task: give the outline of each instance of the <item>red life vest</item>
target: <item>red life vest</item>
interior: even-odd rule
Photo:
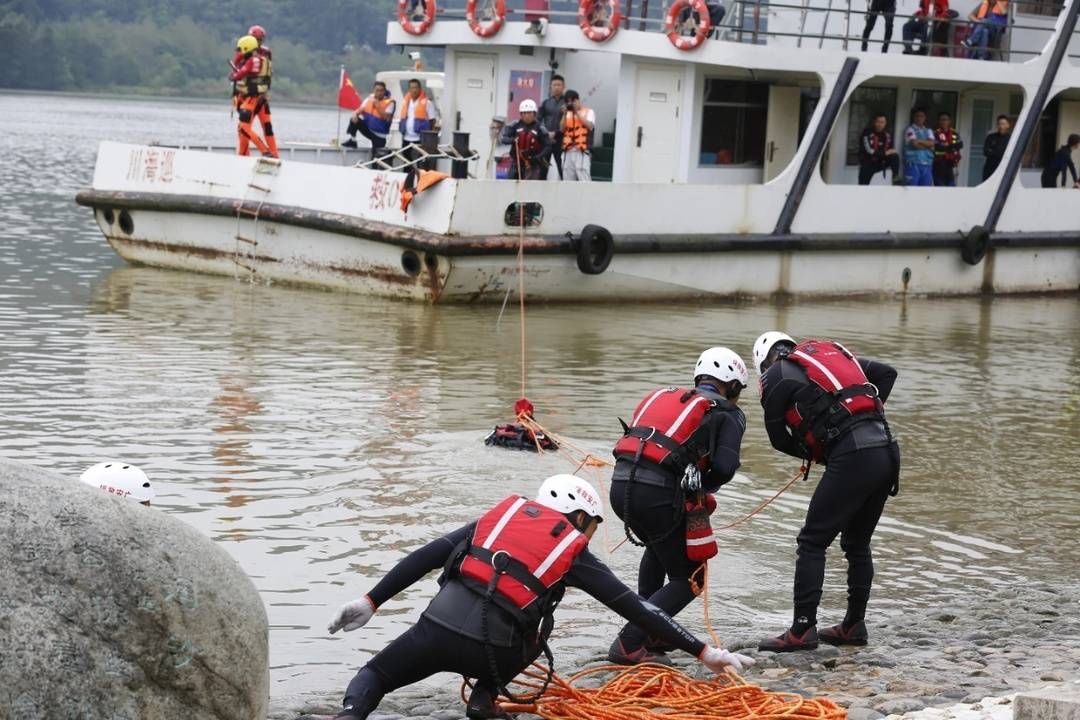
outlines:
[[[507,498],[479,519],[468,551],[460,566],[460,576],[487,587],[496,575],[496,567],[503,568],[495,587],[495,598],[507,601],[513,609],[526,610],[565,576],[575,559],[587,546],[588,538],[574,527],[563,514],[522,497],[514,495]]]
[[[813,460],[819,461],[825,458],[827,446],[856,423],[884,418],[883,406],[877,395],[877,390],[868,380],[853,354],[837,342],[818,340],[807,340],[794,348],[785,358],[799,365],[805,372],[813,385],[810,393],[803,393],[785,414],[785,421],[795,436],[809,448]]]
[[[670,459],[675,463],[677,472],[682,472],[689,463],[701,463],[703,458],[691,455],[684,446],[701,424],[705,416],[716,405],[712,400],[694,391],[680,388],[662,388],[647,394],[634,411],[632,422],[614,448],[613,454],[617,457],[636,457],[640,446],[642,458],[659,465]]]

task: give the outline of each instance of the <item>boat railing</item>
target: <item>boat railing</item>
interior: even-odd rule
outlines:
[[[708,39],[729,42],[841,49],[860,49],[864,41],[862,34],[867,18],[874,15],[863,0],[708,0],[709,5],[721,4],[725,10],[722,22],[710,29]],[[1021,62],[1039,54],[1054,30],[1054,20],[1064,8],[1064,0],[1010,0],[1005,30],[995,29],[985,50],[989,57],[1007,61]],[[693,38],[701,26],[699,13],[683,9],[678,13],[679,21],[674,29],[668,21],[671,6],[684,0],[610,0],[618,6],[622,28],[643,31],[674,33]],[[913,54],[957,58],[978,57],[981,53],[965,43],[980,22],[952,10],[947,17],[931,17],[915,44],[920,47]],[[580,2],[576,0],[506,0],[506,19],[566,24],[578,24]],[[466,17],[465,0],[448,0],[439,4],[439,19],[460,20]],[[913,16],[897,15],[890,45],[903,50],[905,46],[902,28]],[[881,29],[885,17],[877,18],[875,32],[865,41],[871,50],[880,50],[884,42]],[[496,0],[479,0],[480,14],[486,7],[493,8]],[[1013,42],[1019,32],[1025,33],[1023,43]],[[609,5],[603,0],[596,0],[596,5]]]

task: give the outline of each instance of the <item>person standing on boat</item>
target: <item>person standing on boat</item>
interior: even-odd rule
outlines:
[[[266,89],[260,93],[260,101],[255,108],[255,117],[259,120],[265,140],[273,157],[279,157],[279,152],[272,124],[272,117],[269,102],[269,93],[272,83],[272,49],[265,43],[266,33],[265,29],[259,25],[252,25],[247,32],[258,41],[258,48],[256,52],[262,59],[259,81],[259,86]]]
[[[263,64],[267,62],[257,51],[259,46],[256,38],[250,35],[245,35],[237,40],[237,49],[242,61],[230,75],[235,87],[239,89],[238,118],[238,140],[237,153],[242,156],[248,156],[251,142],[255,145],[264,156],[277,157],[276,140],[272,146],[257,134],[252,127],[253,120],[262,111],[269,88],[269,75]],[[270,139],[273,140],[272,129]]]
[[[985,161],[982,173],[982,181],[987,180],[994,172],[1000,164],[1008,145],[1011,134],[1011,125],[1007,116],[1000,114],[997,118],[997,127],[995,132],[988,134],[984,142],[983,150]]]
[[[804,524],[798,535],[794,585],[794,609],[792,625],[781,635],[763,640],[758,646],[761,651],[785,652],[816,648],[821,640],[834,645],[866,645],[868,634],[864,620],[873,578],[873,566],[870,541],[888,498],[898,492],[900,460],[899,449],[886,420],[884,407],[898,375],[895,369],[879,361],[857,358],[836,341],[808,340],[798,344],[783,332],[769,331],[758,337],[753,348],[753,363],[760,373],[760,390],[766,430],[774,449],[804,461],[807,475],[812,461],[827,466],[810,501]],[[826,551],[839,534],[848,565],[848,607],[841,624],[817,632],[817,610],[823,590]]]
[[[563,144],[562,178],[568,181],[591,181],[591,148],[596,119],[594,111],[584,106],[577,91],[569,90],[565,92],[566,108],[559,125]]]
[[[886,130],[887,124],[887,116],[883,113],[876,113],[871,120],[871,124],[863,130],[859,147],[859,174],[858,181],[859,185],[869,185],[873,176],[888,169],[892,171],[892,181],[894,185],[900,183],[899,155],[894,146],[892,135]]]
[[[520,119],[514,123],[503,128],[500,138],[501,143],[510,145],[510,159],[509,178],[521,180],[542,180],[546,178],[552,150],[548,132],[537,120],[537,104],[531,99],[524,99],[519,106]]]
[[[896,0],[869,0],[862,37],[862,43],[861,48],[864,53],[868,50],[869,38],[876,24],[878,15],[884,15],[884,35],[881,49],[881,53],[887,53],[892,34],[896,9]]]
[[[929,186],[933,185],[932,174],[932,164],[934,156],[935,140],[934,132],[925,125],[926,113],[922,108],[915,108],[912,113],[912,121],[905,131],[904,159],[905,183],[910,186]]]
[[[374,656],[349,683],[338,719],[364,720],[376,709],[385,694],[443,671],[477,679],[466,707],[466,717],[477,719],[503,717],[495,703],[499,691],[543,653],[550,664],[552,660],[547,641],[554,627],[554,612],[568,586],[579,588],[631,622],[640,624],[645,632],[695,656],[717,674],[729,666],[738,671],[755,663],[751,658],[706,645],[661,610],[646,603],[621,582],[587,546],[603,516],[602,502],[592,485],[577,476],[561,474],[546,478],[533,501],[513,494],[470,523],[409,554],[364,596],[341,607],[329,625],[329,633],[357,630],[367,624],[382,605],[434,570],[442,569],[439,590],[415,625]]]
[[[940,112],[938,120],[938,125],[934,132],[935,140],[932,168],[933,182],[935,186],[955,187],[957,170],[961,157],[960,151],[963,147],[963,143],[957,131],[952,126],[951,114],[944,112]]]
[[[538,119],[540,123],[547,132],[548,139],[552,147],[552,155],[554,168],[548,173],[548,180],[564,180],[563,169],[563,137],[560,127],[566,109],[565,82],[563,76],[556,74],[551,77],[550,86],[551,95],[540,104]]]
[[[399,128],[403,141],[403,148],[420,145],[422,131],[437,130],[439,118],[438,110],[434,102],[429,100],[418,79],[409,79],[408,84],[408,92],[403,100],[399,113]]]
[[[612,452],[616,459],[609,496],[611,505],[624,524],[628,539],[643,548],[638,581],[638,594],[674,618],[704,589],[706,561],[689,558],[687,505],[703,501],[715,508],[709,496],[731,480],[740,464],[740,450],[746,419],[736,402],[749,380],[744,360],[728,348],[716,347],[703,351],[694,367],[694,388],[659,388],[648,393],[635,408],[631,422]],[[665,645],[652,642],[644,629],[629,623],[622,629],[609,648],[608,661],[629,665],[647,662],[667,662]]]
[[[348,140],[340,144],[346,148],[357,148],[355,137],[357,131],[370,141],[373,150],[385,147],[395,113],[397,103],[391,96],[384,81],[375,81],[372,91],[365,99],[358,110],[351,116],[347,129]]]
[[[1071,155],[1080,145],[1080,134],[1069,134],[1066,144],[1057,150],[1042,173],[1041,182],[1043,188],[1056,188],[1060,179],[1060,187],[1065,187],[1067,180],[1066,172],[1070,173],[1074,188],[1080,188],[1080,182],[1078,182],[1077,170]]]

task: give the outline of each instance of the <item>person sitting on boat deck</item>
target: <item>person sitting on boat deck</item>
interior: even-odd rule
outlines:
[[[1066,172],[1070,173],[1074,188],[1080,188],[1080,182],[1078,182],[1077,170],[1071,155],[1080,145],[1080,134],[1069,134],[1066,144],[1057,150],[1043,171],[1041,177],[1042,188],[1056,188],[1060,179],[1060,187],[1065,187],[1067,179]]]
[[[698,500],[701,493],[711,494],[731,480],[740,464],[740,447],[745,428],[745,416],[737,405],[739,394],[747,386],[748,374],[743,359],[726,347],[712,347],[700,354],[693,372],[694,389],[662,388],[649,392],[636,407],[630,424],[612,452],[616,459],[609,496],[611,505],[625,526],[626,537],[644,549],[639,568],[638,593],[649,602],[674,617],[699,594],[704,584],[705,564],[688,557],[686,503]],[[617,663],[665,662],[664,646],[649,641],[648,633],[630,623],[621,630],[609,649],[608,660]]]
[[[440,589],[414,625],[368,661],[349,683],[338,718],[363,719],[375,710],[385,694],[440,672],[450,672],[477,679],[465,712],[470,719],[499,717],[495,699],[505,685],[543,653],[550,664],[553,659],[546,643],[554,627],[554,611],[568,586],[579,588],[631,622],[640,624],[647,633],[699,658],[711,671],[739,670],[754,663],[750,658],[706,645],[659,609],[640,600],[587,546],[603,516],[602,502],[594,487],[579,477],[563,474],[544,479],[534,501],[512,494],[472,522],[409,554],[362,598],[341,606],[328,627],[330,634],[362,628],[383,604],[434,570],[441,568]]]
[[[596,118],[593,110],[583,105],[579,94],[572,89],[565,92],[566,108],[558,126],[562,135],[563,165],[563,179],[569,181],[591,181],[591,150]]]
[[[399,130],[402,136],[403,148],[408,148],[419,145],[421,140],[421,132],[438,129],[439,119],[438,109],[433,101],[429,99],[422,87],[421,82],[417,79],[410,79],[407,84],[408,92],[402,102],[399,113]]]
[[[563,138],[560,126],[566,109],[565,86],[565,81],[562,75],[554,74],[550,82],[550,96],[540,104],[538,112],[538,120],[547,133],[548,138],[552,146],[552,152],[553,168],[549,171],[547,180],[563,180]]]
[[[708,11],[710,26],[709,38],[719,38],[720,26],[726,14],[726,9],[720,0],[705,0],[705,4]],[[688,5],[681,10],[675,24],[676,30],[679,34],[694,34],[701,21],[697,13]]]
[[[82,473],[79,481],[108,493],[149,507],[155,496],[155,492],[145,472],[135,465],[118,461],[106,461],[95,464]]]
[[[947,23],[949,16],[949,7],[948,0],[919,0],[919,5],[916,11],[902,27],[902,34],[904,47],[903,54],[912,54],[927,55],[929,51],[927,43],[928,33],[930,23]],[[914,46],[915,41],[918,41],[918,48]],[[934,35],[939,34],[935,31]]]
[[[499,142],[510,145],[510,159],[509,178],[523,180],[545,180],[552,148],[547,131],[537,122],[537,104],[531,99],[524,99],[519,106],[520,119],[514,123],[503,127]]]
[[[892,170],[892,184],[901,183],[898,153],[894,146],[892,135],[887,130],[887,115],[879,112],[874,114],[869,125],[862,132],[859,148],[859,168],[858,185],[869,185],[874,174],[888,170]]]
[[[238,137],[237,154],[247,156],[252,142],[264,156],[278,157],[277,147],[269,117],[267,94],[269,90],[269,62],[258,53],[258,40],[250,35],[245,35],[237,40],[237,50],[242,56],[243,61],[229,76],[239,90],[240,99],[238,107]],[[269,133],[265,141],[253,130],[252,123],[256,116],[266,119],[262,127]]]
[[[884,15],[884,34],[881,49],[881,53],[887,53],[892,34],[896,9],[896,0],[870,0],[868,9],[865,16],[864,27],[862,34],[862,43],[861,48],[864,53],[868,50],[869,38],[876,24],[878,15]]]
[[[997,129],[988,135],[984,141],[983,152],[985,159],[982,174],[982,181],[986,180],[992,175],[999,165],[1007,148],[1011,133],[1011,124],[1008,117],[1000,114],[997,118]]]
[[[958,133],[952,125],[951,115],[947,112],[940,112],[938,120],[938,125],[934,132],[935,141],[932,167],[933,185],[938,186],[955,187],[957,170],[961,157],[960,151],[963,147],[963,142]]]
[[[836,341],[808,340],[798,344],[783,332],[769,331],[759,336],[753,347],[753,363],[760,373],[760,390],[766,430],[774,449],[804,461],[807,478],[812,461],[827,466],[811,498],[803,527],[798,534],[794,586],[794,610],[792,626],[780,636],[763,640],[758,646],[761,651],[783,652],[817,648],[819,639],[833,645],[866,645],[868,634],[864,620],[873,578],[873,566],[870,543],[887,499],[898,492],[900,461],[899,449],[886,420],[884,407],[898,375],[895,369],[879,361],[857,358]],[[841,624],[817,632],[817,610],[822,593],[827,549],[839,534],[847,562],[848,610]]]
[[[905,129],[904,160],[904,167],[905,183],[910,186],[932,186],[932,166],[935,145],[934,132],[925,125],[926,113],[922,108],[915,108],[912,113],[912,123]]]
[[[976,8],[969,14],[968,19],[974,23],[970,35],[961,42],[964,46],[972,49],[969,57],[973,59],[991,60],[991,53],[988,48],[992,44],[996,44],[1008,25],[1008,0],[982,0]]]
[[[355,137],[357,131],[370,141],[373,150],[385,147],[395,113],[396,103],[391,96],[385,83],[381,81],[375,81],[371,93],[365,98],[360,107],[351,117],[346,131],[349,139],[341,143],[341,147],[350,148],[357,148]]]

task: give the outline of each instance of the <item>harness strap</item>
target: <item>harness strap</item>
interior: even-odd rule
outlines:
[[[504,551],[493,552],[489,549],[475,546],[470,546],[467,554],[485,563],[491,564],[494,570],[493,581],[497,583],[498,577],[505,574],[519,582],[540,598],[545,593],[550,589],[531,573],[526,565]]]

